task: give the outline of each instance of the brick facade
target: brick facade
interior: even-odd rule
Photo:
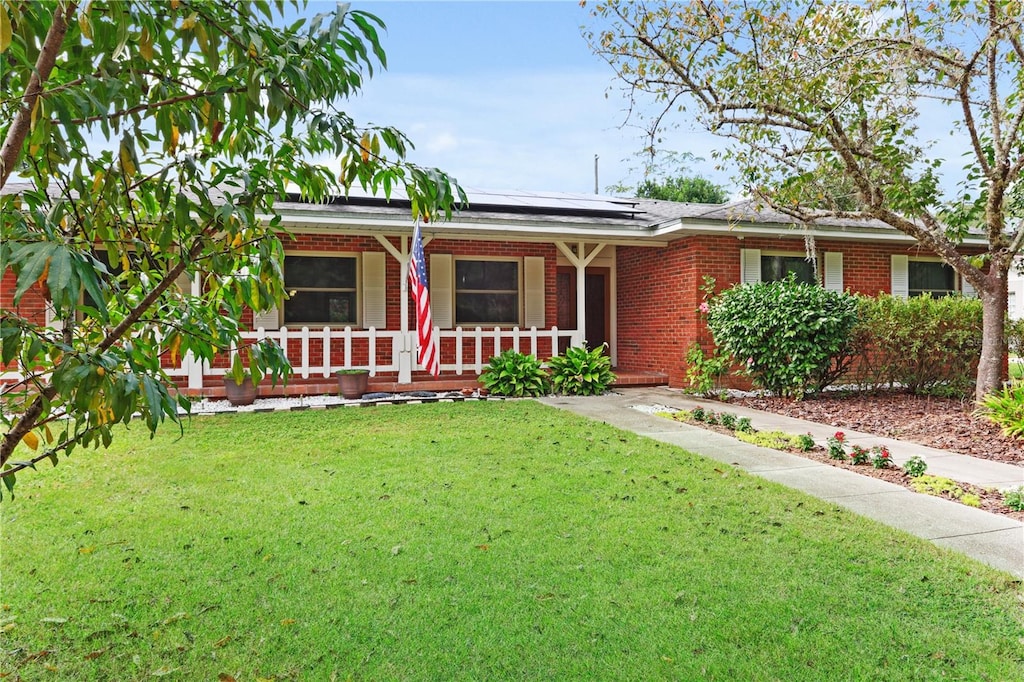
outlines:
[[[695,341],[710,351],[712,341],[698,308],[703,296],[701,289],[705,276],[713,277],[718,292],[740,281],[740,249],[758,249],[804,256],[803,236],[760,237],[720,234],[681,237],[665,246],[618,246],[615,251],[616,297],[617,330],[614,339],[618,370],[665,373],[672,387],[685,384],[685,354]],[[930,256],[918,247],[892,241],[819,240],[815,241],[818,254],[842,252],[844,289],[868,295],[891,291],[891,255],[896,254]],[[512,258],[543,257],[545,264],[545,319],[547,328],[557,325],[558,292],[556,287],[559,252],[552,242],[522,242],[435,238],[424,247],[428,261],[432,254]],[[355,254],[386,251],[374,236],[321,233],[297,233],[284,241],[285,252]],[[35,289],[26,294],[17,306],[13,306],[14,276],[8,271],[0,284],[0,302],[4,310],[43,321],[45,301],[41,290]],[[399,263],[389,255],[385,258],[387,285],[387,330],[400,330],[401,283]],[[353,364],[365,364],[369,350],[365,340],[353,346]],[[446,340],[440,351],[445,362],[453,362],[453,340]],[[315,357],[322,357],[322,340],[309,339],[309,352]],[[391,349],[377,346],[378,364],[389,363]],[[331,355],[331,365],[345,364],[340,348]],[[415,329],[415,310],[410,301],[408,329]],[[288,354],[300,352],[298,339],[288,341]],[[253,319],[249,312],[243,322],[249,326]],[[400,246],[397,237],[391,243]]]

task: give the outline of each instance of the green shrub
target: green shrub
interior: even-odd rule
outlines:
[[[720,379],[728,369],[728,359],[717,349],[710,354],[706,354],[699,343],[693,343],[687,351],[686,360],[687,367],[686,378],[688,385],[688,390],[698,395],[709,396],[719,389]]]
[[[972,390],[982,337],[982,307],[980,301],[959,296],[948,296],[934,299],[924,296],[907,299],[882,294],[876,297],[859,296],[858,320],[852,334],[858,381],[867,389],[902,386],[914,393],[968,395]]]
[[[722,426],[730,430],[736,430],[737,420],[736,416],[730,413],[724,412],[720,414],[719,420]]]
[[[759,446],[783,451],[792,450],[804,451],[804,434],[791,434],[781,431],[768,431],[746,432],[737,431],[735,435],[738,440]]]
[[[857,299],[852,295],[826,290],[822,286],[799,283],[792,276],[782,281],[740,285],[724,291],[712,302],[708,315],[708,325],[718,346],[744,368],[756,385],[775,394],[800,398],[809,393],[819,391],[843,374],[849,366],[848,352],[850,335],[857,318]]]
[[[918,492],[935,496],[940,496],[947,495],[956,500],[962,500],[966,493],[959,485],[958,483],[949,478],[929,475],[924,475],[914,478],[911,482],[911,486]]]
[[[499,355],[490,357],[488,366],[478,379],[490,393],[513,397],[536,396],[548,393],[549,385],[549,376],[535,356],[521,353],[512,349],[507,349]]]
[[[1005,435],[1016,438],[1024,438],[1024,384],[1018,384],[1007,386],[997,392],[985,396],[979,405],[978,414],[1000,426]]]
[[[1013,320],[1007,320],[1005,331],[1007,340],[1008,352],[1013,355],[1019,358],[1024,358],[1024,318]]]
[[[1024,486],[1020,486],[1003,492],[1003,504],[1014,511],[1024,511]]]
[[[752,433],[754,430],[751,421],[749,417],[740,417],[737,421],[735,428],[736,432],[747,433]]]
[[[915,455],[908,459],[903,468],[907,474],[912,478],[916,478],[924,475],[927,469],[927,464],[922,457]]]
[[[591,350],[581,347],[568,348],[564,354],[550,359],[549,366],[555,390],[560,393],[574,395],[596,395],[604,393],[616,377],[611,370],[611,359],[605,352],[605,346],[601,345]]]

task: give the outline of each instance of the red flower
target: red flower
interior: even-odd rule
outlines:
[[[842,431],[837,431],[834,436],[837,441],[842,442],[845,440],[845,435]]]

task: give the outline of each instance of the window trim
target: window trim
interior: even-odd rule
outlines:
[[[452,254],[452,298],[454,303],[452,307],[453,327],[472,328],[478,327],[485,328],[522,328],[524,317],[524,258],[520,256],[495,256],[491,255],[483,256]],[[516,263],[517,270],[516,309],[516,321],[511,323],[505,322],[480,322],[464,323],[458,319],[458,294],[463,293],[514,293],[510,289],[465,290],[458,287],[458,265],[459,261],[478,262],[497,262]]]
[[[282,300],[282,304],[277,312],[278,326],[286,326],[290,328],[323,328],[342,329],[346,327],[361,328],[362,324],[362,252],[340,251],[285,250],[282,266],[282,277],[287,296]],[[353,322],[334,323],[326,321],[322,322],[314,321],[286,322],[285,315],[292,291],[355,292],[355,318]],[[355,286],[350,288],[288,287],[287,282],[287,262],[289,257],[344,258],[355,260]]]

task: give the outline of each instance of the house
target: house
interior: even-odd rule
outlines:
[[[435,380],[415,364],[415,318],[406,284],[412,227],[408,202],[355,194],[322,204],[303,203],[293,196],[275,205],[288,232],[283,269],[289,297],[279,308],[249,313],[250,338],[274,337],[286,350],[295,372],[288,386],[274,389],[292,394],[337,391],[332,372],[344,367],[367,367],[371,373],[371,390],[472,387],[491,356],[510,346],[546,359],[570,345],[606,343],[621,383],[684,385],[686,349],[693,343],[711,341],[698,313],[705,275],[714,278],[719,290],[736,283],[780,278],[792,270],[797,277],[835,290],[902,295],[970,291],[954,271],[903,234],[881,223],[832,219],[795,227],[790,217],[743,202],[720,206],[558,193],[468,191],[469,206],[455,212],[449,221],[422,225],[434,323],[440,339],[441,377]],[[187,357],[169,371],[183,389],[195,395],[222,395],[226,362],[207,368]],[[13,286],[2,286],[2,307],[10,308]]]

